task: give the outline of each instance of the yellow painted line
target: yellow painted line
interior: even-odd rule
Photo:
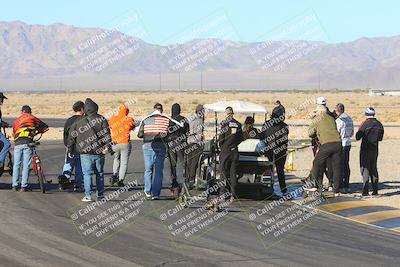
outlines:
[[[374,206],[385,206],[383,205],[374,204],[367,202],[369,201],[345,201],[341,202],[331,203],[328,204],[320,205],[318,208],[328,212],[335,212],[344,210],[348,209],[365,207]]]
[[[399,218],[400,218],[400,210],[390,210],[386,211],[382,211],[369,213],[361,215],[348,217],[349,218],[350,218],[357,221],[361,221],[366,223],[370,223],[382,221],[390,219]]]

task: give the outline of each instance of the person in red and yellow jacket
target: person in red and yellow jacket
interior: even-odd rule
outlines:
[[[125,178],[128,166],[129,157],[131,152],[130,132],[135,129],[135,125],[133,117],[128,116],[129,110],[127,106],[122,103],[118,108],[118,114],[110,118],[109,122],[109,126],[111,130],[111,135],[113,144],[112,149],[114,152],[113,170],[113,174],[110,181],[114,184],[114,183],[118,182],[118,186],[124,186],[123,182]]]
[[[33,137],[38,134],[48,131],[48,126],[42,121],[33,115],[30,107],[26,105],[22,107],[21,112],[22,112],[21,116],[16,119],[13,126],[13,136],[15,141],[14,154],[13,176],[12,187],[13,191],[18,191],[19,170],[22,162],[22,174],[21,191],[29,191],[28,184],[29,173],[29,169],[32,159],[33,153],[32,148],[27,145],[33,141]]]

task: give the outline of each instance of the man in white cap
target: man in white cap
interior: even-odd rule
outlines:
[[[326,109],[327,114],[335,119],[336,119],[336,115],[335,112],[331,112],[327,106],[325,105],[327,105],[327,101],[325,97],[321,96],[317,98],[316,103],[318,105],[323,105]]]
[[[375,109],[372,107],[368,107],[365,112],[366,118],[360,126],[356,135],[356,140],[362,139],[360,151],[360,168],[363,179],[363,191],[362,196],[369,196],[369,182],[371,179],[373,191],[371,195],[378,196],[378,172],[377,168],[378,148],[378,143],[383,140],[384,130],[383,125],[375,117]]]
[[[326,164],[326,168],[323,171],[325,174],[329,182],[328,189],[329,192],[333,191],[333,178],[332,163],[330,159],[328,159]],[[335,113],[330,111],[328,107],[326,106],[327,102],[326,98],[322,96],[321,96],[316,99],[316,103],[317,105],[325,107],[326,111],[326,113],[334,119],[336,119],[336,115]],[[311,140],[312,147],[313,145],[313,149],[314,157],[320,145],[320,143],[317,137],[316,137]]]

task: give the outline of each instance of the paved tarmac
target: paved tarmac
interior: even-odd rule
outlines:
[[[400,235],[392,231],[383,230],[323,213],[315,213],[311,210],[304,210],[290,201],[282,202],[243,200],[235,204],[231,204],[218,213],[209,213],[203,209],[201,201],[195,203],[188,209],[181,208],[174,200],[168,200],[168,190],[163,191],[164,199],[157,201],[144,201],[141,186],[143,182],[143,160],[140,142],[135,142],[127,179],[134,184],[129,192],[125,192],[109,187],[106,193],[109,197],[108,202],[81,203],[82,193],[60,192],[54,184],[46,194],[42,194],[36,189],[32,192],[13,192],[8,189],[11,177],[6,173],[1,177],[0,204],[2,214],[0,218],[0,264],[4,266],[364,266],[399,266],[400,258]],[[42,143],[38,151],[44,161],[46,176],[55,180],[62,167],[65,148],[60,142]],[[108,157],[106,167],[107,179],[111,170],[111,159]],[[165,187],[169,184],[168,170],[166,172]],[[35,182],[35,178],[31,178],[31,182]]]

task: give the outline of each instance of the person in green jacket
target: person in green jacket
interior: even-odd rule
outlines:
[[[342,149],[340,136],[337,130],[335,120],[327,113],[325,105],[317,105],[317,107],[314,111],[315,116],[309,128],[309,138],[317,138],[321,144],[315,155],[313,163],[312,176],[313,181],[316,183],[316,187],[310,189],[311,191],[322,190],[322,184],[323,172],[326,167],[327,161],[331,160],[332,163],[334,195],[338,196],[339,192],[341,172],[341,153]]]

